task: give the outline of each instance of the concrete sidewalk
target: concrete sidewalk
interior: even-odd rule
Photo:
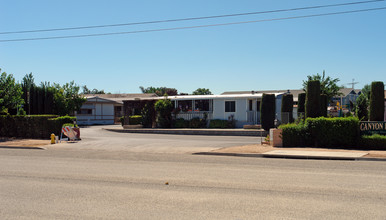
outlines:
[[[286,158],[307,159],[316,159],[347,160],[355,160],[360,158],[368,154],[369,153],[355,152],[345,152],[323,151],[309,151],[289,150],[273,150],[275,151],[270,151],[262,154],[263,157],[282,158]]]
[[[208,152],[199,152],[194,154],[201,155],[233,156],[248,157],[259,157],[276,158],[299,159],[308,159],[331,160],[355,160],[378,161],[386,161],[386,151],[359,150],[341,149],[312,148],[277,148],[267,145],[257,145],[247,145],[243,146],[222,148]]]

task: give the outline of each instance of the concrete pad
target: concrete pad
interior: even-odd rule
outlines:
[[[265,157],[270,157],[289,158],[310,159],[341,159],[354,160],[358,158],[362,157],[368,154],[368,153],[347,152],[343,152],[321,151],[306,151],[286,150],[273,150],[275,151],[271,151],[261,154]]]

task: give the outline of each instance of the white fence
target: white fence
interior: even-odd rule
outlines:
[[[185,112],[187,113],[183,112],[185,113],[178,113],[176,116],[177,120],[179,118],[181,118],[185,120],[190,120],[194,118],[198,118],[203,119],[206,113],[207,117],[207,120],[209,120],[213,118],[213,113],[211,112]]]
[[[247,114],[247,122],[249,123],[256,124],[260,124],[260,111],[248,111],[246,112]]]

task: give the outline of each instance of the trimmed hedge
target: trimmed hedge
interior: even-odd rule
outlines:
[[[176,128],[188,128],[189,126],[189,120],[186,120],[182,118],[179,118],[173,121],[173,127]]]
[[[182,118],[179,118],[173,121],[173,127],[176,128],[205,128],[207,127],[207,123],[206,119],[194,118],[190,120],[186,120]]]
[[[290,124],[280,125],[279,128],[282,129],[282,134],[283,146],[286,147],[304,147],[312,145],[312,144],[309,133],[303,123],[297,124],[294,123]]]
[[[214,119],[212,120],[210,120],[209,127],[210,128],[234,128],[234,123],[232,123],[232,122],[228,120]]]
[[[42,115],[20,116],[11,116],[0,116],[0,136],[3,137],[33,138],[38,138],[49,139],[51,134],[59,135],[63,124],[72,123],[76,121],[76,117],[72,117],[68,116],[58,117],[55,115]]]
[[[298,111],[297,109],[298,118],[303,118],[304,120],[305,114],[305,107],[306,93],[300,93],[298,96]]]
[[[194,118],[190,120],[189,123],[189,127],[192,128],[206,128],[206,121],[207,120],[198,118]]]
[[[129,116],[129,125],[135,125],[142,124],[142,116],[140,115],[132,115],[134,116]]]
[[[360,141],[360,146],[369,149],[373,149],[386,150],[386,136],[380,135],[378,134],[374,134],[370,136],[364,135],[366,136],[361,136]]]
[[[372,82],[371,86],[370,101],[370,121],[383,121],[384,119],[384,83],[382,82]]]
[[[315,118],[320,116],[320,81],[318,80],[311,80],[307,82],[307,88],[305,106],[305,117],[308,118],[308,117]]]
[[[273,94],[267,94],[263,93],[262,97],[261,106],[261,116],[260,114],[261,120],[261,125],[263,129],[267,131],[267,130],[274,127],[275,113],[275,105],[276,107],[275,99],[275,95]]]
[[[310,134],[310,137],[313,141],[315,147],[342,147],[353,146],[357,143],[359,136],[359,120],[353,117],[341,118],[327,118],[322,117],[318,118],[307,118],[305,124],[306,128]]]
[[[291,94],[284,94],[282,98],[281,109],[281,117],[282,123],[286,123],[285,124],[293,122],[293,95]]]
[[[357,145],[359,138],[359,120],[353,117],[341,118],[328,118],[321,117],[317,118],[307,118],[304,123],[284,125],[279,127],[284,130],[282,132],[283,142],[283,146],[289,147],[300,146],[329,147],[352,147]]]
[[[298,113],[305,113],[305,107],[306,93],[300,93],[298,96]]]

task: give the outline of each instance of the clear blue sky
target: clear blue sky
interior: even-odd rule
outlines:
[[[386,10],[329,16],[193,29],[97,37],[17,42],[0,42],[0,68],[20,81],[26,73],[32,72],[35,77],[35,82],[48,81],[62,84],[73,80],[79,85],[86,85],[91,89],[95,88],[114,93],[140,93],[139,86],[163,86],[176,88],[180,92],[190,93],[199,87],[209,88],[215,95],[225,91],[282,89],[294,89],[301,88],[303,80],[309,75],[326,71],[327,75],[341,80],[340,84],[350,83],[354,77],[358,83],[355,88],[360,88],[374,80],[386,82]],[[3,0],[0,4],[1,15],[0,32],[136,22],[271,10],[350,2],[355,1],[306,1],[294,0],[260,1],[208,0],[183,1],[179,0],[151,1],[109,1],[81,0],[53,1],[49,0],[19,1]],[[130,31],[256,20],[371,8],[386,7],[386,1],[376,3],[279,13],[266,14],[183,22],[55,32],[0,35],[0,40],[26,38]]]

